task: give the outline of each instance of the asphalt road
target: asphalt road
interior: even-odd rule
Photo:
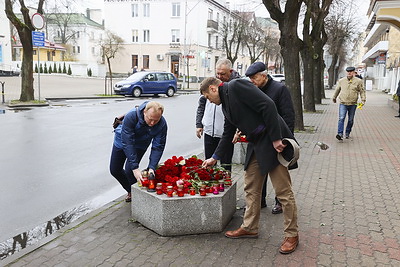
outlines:
[[[113,138],[111,123],[116,115],[123,114],[149,97],[142,97],[138,99],[84,99],[52,101],[49,107],[36,107],[29,110],[11,110],[3,106],[5,113],[0,115],[0,148],[0,215],[0,242],[33,228],[72,208],[89,203],[93,207],[98,207],[126,193],[109,173],[108,166]],[[199,94],[178,94],[171,98],[161,96],[155,99],[165,106],[165,116],[169,126],[167,144],[162,161],[174,155],[189,155],[201,153],[203,144],[195,135],[195,115]],[[56,97],[93,96],[104,91],[103,80],[71,77],[61,77],[49,76],[42,77],[41,93],[42,97]],[[6,91],[15,95],[20,94],[11,85],[18,86],[18,77],[6,77]],[[140,168],[147,167],[148,155],[146,154]]]

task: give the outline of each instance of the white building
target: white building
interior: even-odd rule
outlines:
[[[135,66],[140,70],[145,69],[169,71],[178,76],[190,76],[192,81],[201,78],[215,75],[215,64],[218,59],[226,57],[222,45],[221,37],[219,32],[221,23],[231,20],[231,13],[224,0],[217,1],[213,0],[132,0],[122,1],[112,0],[104,0],[104,10],[105,28],[124,39],[124,48],[112,62],[114,72],[125,73]],[[233,67],[250,65],[248,59],[245,55],[241,54]]]
[[[9,20],[6,16],[5,11],[4,13],[5,7],[5,2],[4,0],[0,0],[0,10],[1,8],[0,17],[0,71],[4,71],[8,72],[13,70],[11,51],[12,51],[12,40],[10,32],[10,24]]]
[[[65,14],[47,14],[46,37],[50,42],[58,43],[59,44],[65,41],[67,50],[64,60],[70,63],[74,74],[86,75],[86,69],[90,68],[92,71],[94,76],[105,76],[105,68],[99,45],[99,41],[104,35],[104,28],[101,19],[101,10],[97,9],[87,10],[86,15],[77,13]],[[59,26],[60,22],[64,22],[67,21],[68,25],[66,28]],[[63,40],[62,36],[63,34],[67,37]]]

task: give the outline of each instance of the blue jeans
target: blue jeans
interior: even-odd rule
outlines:
[[[348,120],[346,128],[346,136],[349,136],[354,122],[354,118],[357,106],[358,105],[346,105],[340,104],[339,107],[339,111],[338,130],[338,134],[343,135],[344,126],[345,116],[346,118],[346,113],[348,113]]]
[[[135,178],[127,160],[127,158],[122,148],[117,148],[114,144],[113,146],[110,161],[110,172],[112,176],[116,178],[123,188],[129,193],[131,192],[131,185],[137,182],[136,178]],[[146,151],[137,151],[139,162]],[[125,168],[123,167],[125,163]]]

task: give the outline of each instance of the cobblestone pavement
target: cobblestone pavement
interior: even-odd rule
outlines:
[[[400,266],[400,186],[398,182],[400,175],[400,119],[393,116],[398,112],[388,106],[388,95],[377,91],[368,91],[367,96],[367,103],[362,110],[357,110],[351,139],[340,141],[335,140],[339,106],[326,99],[317,107],[318,113],[304,113],[304,124],[315,130],[313,133],[305,132],[295,134],[302,148],[299,169],[291,171],[294,189],[298,206],[300,235],[300,245],[294,253],[287,255],[282,255],[277,251],[283,238],[283,214],[276,215],[270,214],[274,196],[269,183],[267,208],[262,210],[259,239],[227,239],[222,233],[172,237],[162,237],[131,220],[130,206],[121,198],[60,231],[49,240],[44,240],[38,245],[10,257],[7,263],[12,266],[231,266]],[[234,176],[238,181],[238,207],[244,207],[242,166],[234,166]],[[244,209],[238,209],[232,220],[225,229],[234,229],[240,225]],[[330,149],[323,151],[314,145],[319,141],[326,143]],[[333,91],[327,91],[328,98],[332,95]]]

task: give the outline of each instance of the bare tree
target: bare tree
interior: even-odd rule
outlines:
[[[224,22],[221,23],[221,29],[220,33],[222,38],[223,48],[225,51],[228,59],[234,64],[238,57],[243,41],[245,35],[245,31],[246,23],[237,13],[233,13],[232,17]]]
[[[22,20],[16,16],[13,10],[14,8],[15,1],[11,0],[5,0],[5,12],[8,18],[15,27],[16,29],[24,51],[23,56],[21,70],[21,88],[20,101],[30,101],[34,100],[33,75],[33,54],[32,33],[35,29],[32,24],[29,12],[29,9],[25,5],[24,0],[19,0],[20,10],[22,14]],[[43,14],[43,6],[44,0],[39,0],[37,11],[38,13]]]
[[[316,98],[319,103],[321,103],[321,84],[316,81],[321,81],[323,70],[321,67],[321,61],[323,53],[323,46],[325,45],[327,38],[324,29],[324,18],[328,15],[330,6],[333,0],[304,0],[306,7],[303,23],[303,44],[301,52],[304,69],[304,93],[303,97],[304,109],[307,111],[315,112],[315,102]]]
[[[351,39],[355,34],[355,30],[357,21],[354,20],[354,16],[349,12],[349,7],[350,6],[346,5],[335,6],[334,10],[326,19],[326,30],[328,38],[327,43],[328,48],[328,52],[331,56],[332,60],[328,69],[328,77],[329,75],[328,84],[329,88],[332,88],[334,84],[338,77],[339,71],[339,66],[344,65],[346,46],[351,43]]]
[[[258,25],[253,12],[241,12],[241,19],[248,22],[245,27],[244,31],[243,40],[243,46],[247,47],[249,54],[251,63],[253,63],[259,59],[264,52],[265,46],[263,43],[265,40],[262,29],[260,29]]]
[[[99,44],[101,51],[103,59],[107,60],[108,71],[110,79],[110,88],[112,88],[112,74],[111,63],[110,59],[115,57],[116,53],[121,49],[123,49],[123,39],[110,31],[106,31],[105,36],[103,39],[99,40]]]
[[[287,0],[284,7],[285,12],[282,12],[282,8],[279,0],[263,0],[264,5],[273,19],[278,23],[281,34],[279,42],[281,47],[281,53],[284,60],[285,68],[285,75],[286,77],[285,82],[291,93],[294,105],[295,113],[295,128],[299,130],[304,130],[303,113],[301,96],[300,73],[300,65],[299,53],[302,43],[297,34],[298,21],[300,10],[303,0]]]

